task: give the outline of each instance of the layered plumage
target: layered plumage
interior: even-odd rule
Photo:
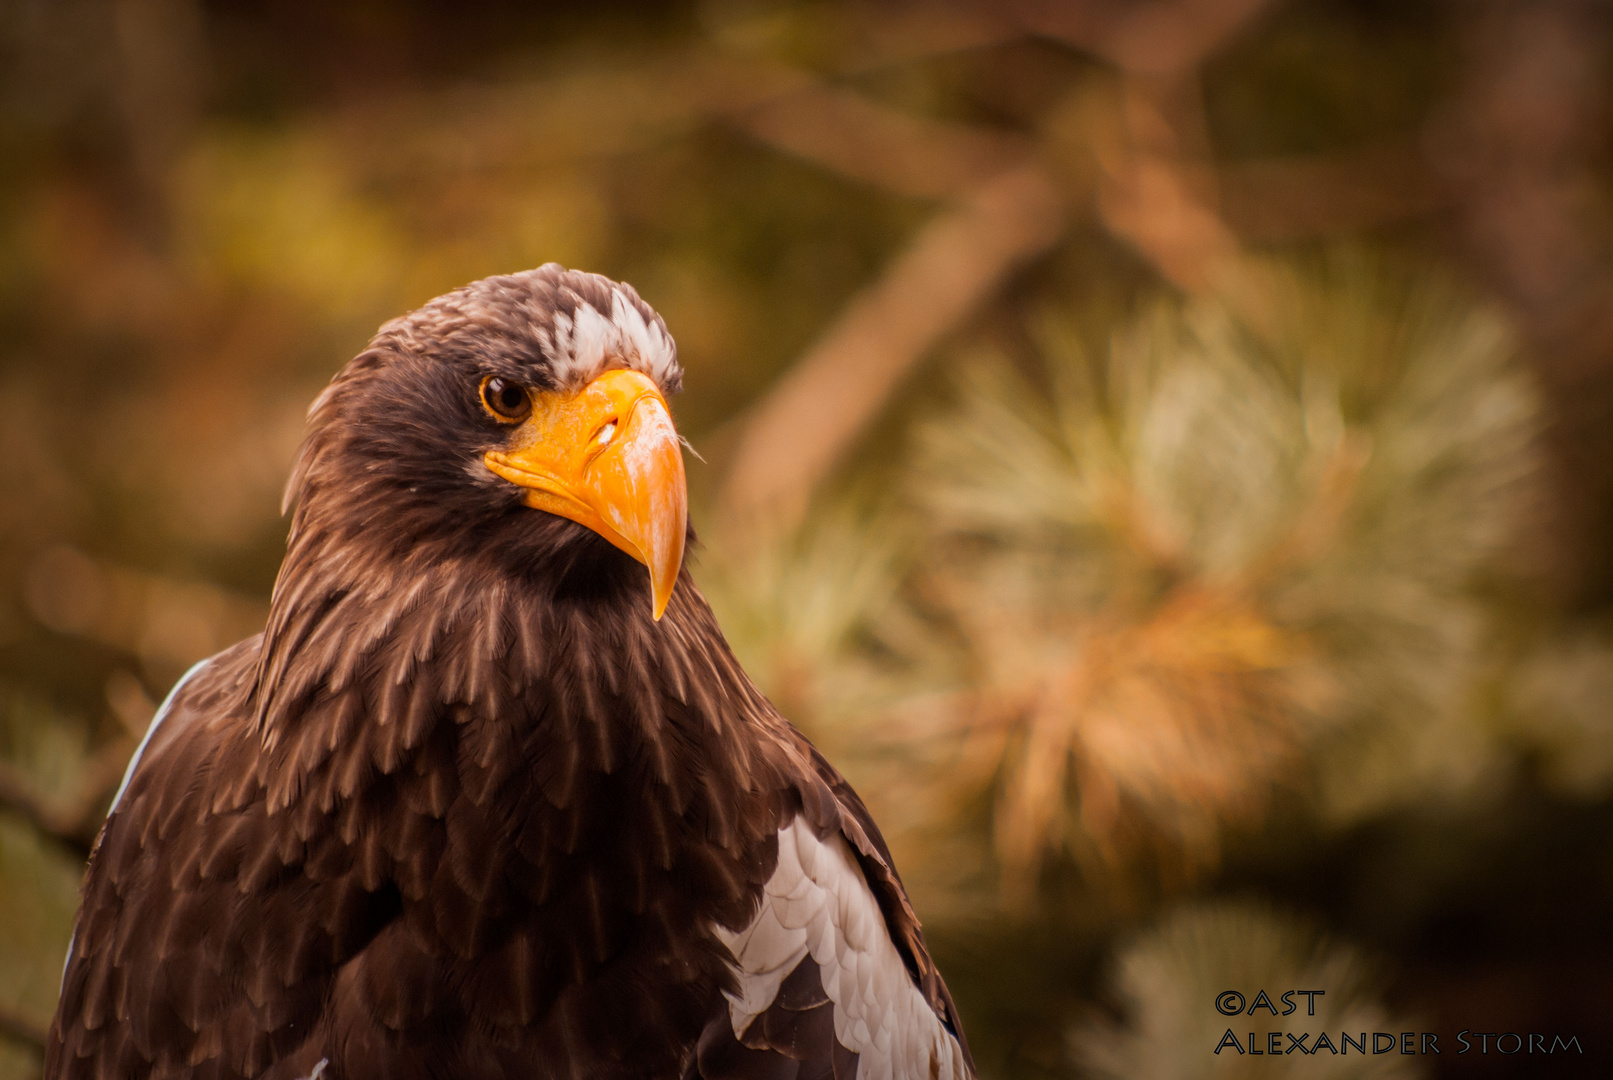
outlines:
[[[488,466],[523,438],[489,403],[487,387],[527,387],[536,403],[572,401],[612,370],[636,373],[669,395],[682,377],[662,321],[627,286],[553,266],[469,285],[387,325],[317,401],[287,496],[296,512],[266,631],[199,665],[174,689],[135,760],[93,855],[48,1051],[47,1077],[480,1078],[964,1078],[973,1074],[955,1012],[878,831],[856,793],[748,681],[684,569],[659,620],[631,545],[534,506],[529,494]]]

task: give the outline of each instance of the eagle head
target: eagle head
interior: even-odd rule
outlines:
[[[680,445],[665,399],[681,388],[682,371],[664,322],[627,284],[549,264],[534,270],[485,279],[462,287],[384,325],[366,348],[341,371],[310,409],[310,429],[286,490],[285,503],[294,506],[291,549],[367,550],[389,559],[495,558],[498,572],[530,577],[547,575],[555,589],[576,578],[644,580],[612,547],[648,568],[652,615],[661,618],[679,574],[688,532],[686,485]]]

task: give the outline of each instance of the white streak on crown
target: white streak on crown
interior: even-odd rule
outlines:
[[[611,311],[607,315],[578,298],[573,316],[557,313],[546,343],[556,378],[562,389],[577,389],[610,368],[625,368],[643,373],[664,388],[676,369],[676,350],[673,342],[657,322],[645,319],[636,305],[630,302],[620,289],[612,289]]]

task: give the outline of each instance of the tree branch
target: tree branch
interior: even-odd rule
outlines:
[[[944,122],[901,112],[855,93],[813,81],[733,117],[734,126],[771,146],[847,176],[876,185],[897,194],[923,198],[952,199],[1002,173],[1006,167],[1029,159],[1031,147],[1025,140],[1006,133]]]
[[[1063,192],[1035,163],[1035,146],[1016,135],[913,117],[789,68],[749,67],[767,71],[771,94],[727,111],[730,124],[782,151],[901,195],[945,199],[955,205],[932,221],[881,278],[857,295],[819,340],[744,418],[718,505],[723,528],[789,528],[798,522],[814,489],[916,361],[985,297],[1013,267],[1057,242],[1068,205],[1083,193]],[[1198,88],[1197,67],[1249,25],[1270,0],[1178,0],[1145,5],[1020,1],[964,27],[964,38],[1002,37],[991,20],[1004,18],[1023,32],[1053,38],[1107,59],[1119,70],[1118,93],[1099,104],[1105,118],[1087,135],[1098,164],[1098,212],[1105,226],[1151,261],[1164,277],[1189,293],[1217,292],[1262,325],[1259,269],[1246,258],[1238,234],[1218,210],[1225,182],[1232,208],[1257,238],[1322,233],[1425,211],[1438,197],[1412,155],[1393,150],[1328,161],[1253,163],[1223,173],[1214,166]],[[1294,179],[1304,179],[1307,198],[1291,194]]]
[[[719,515],[724,527],[787,530],[800,520],[812,491],[918,358],[975,307],[1012,268],[1053,245],[1062,233],[1065,215],[1059,190],[1038,167],[1024,166],[1003,173],[975,191],[965,204],[932,220],[880,278],[856,296],[818,342],[747,416],[722,494]]]

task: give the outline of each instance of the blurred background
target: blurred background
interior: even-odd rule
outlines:
[[[1591,0],[992,0],[583,4],[0,0],[0,1078],[37,1076],[86,852],[129,755],[169,685],[189,663],[259,629],[286,535],[277,503],[310,399],[383,321],[467,280],[555,261],[632,282],[669,323],[688,373],[676,418],[691,442],[697,575],[750,673],[867,796],[896,853],[987,1078],[1607,1076],[1613,1027],[1613,427],[1613,8]],[[1326,989],[1306,1030],[1440,1032],[1440,1057],[1217,1057],[1219,990]],[[1461,1030],[1578,1035],[1585,1054],[1455,1054]]]

